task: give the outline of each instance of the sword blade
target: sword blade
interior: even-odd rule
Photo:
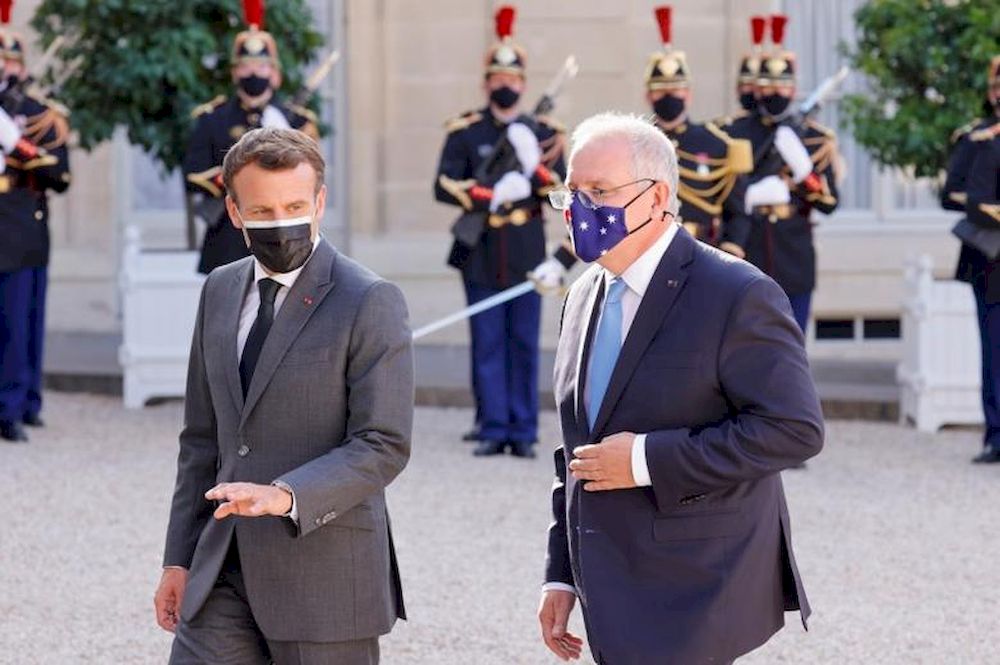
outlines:
[[[439,330],[472,317],[480,313],[519,297],[534,290],[534,283],[530,280],[492,296],[420,328],[413,332],[412,339],[415,341]]]

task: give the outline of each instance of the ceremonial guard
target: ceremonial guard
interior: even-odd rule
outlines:
[[[964,211],[966,216],[956,225],[954,232],[962,241],[956,278],[971,284],[976,301],[981,339],[982,365],[982,399],[986,429],[983,450],[973,461],[977,463],[1000,463],[1000,150],[1000,54],[991,60],[988,76],[988,113],[985,119],[977,119],[954,133],[946,181],[940,198],[945,209]]]
[[[740,176],[752,170],[752,152],[748,141],[732,139],[711,122],[701,124],[690,120],[688,110],[691,99],[690,74],[684,53],[671,47],[671,7],[663,6],[654,10],[665,49],[651,55],[645,74],[648,101],[654,111],[656,123],[673,143],[677,156],[680,180],[678,195],[681,203],[679,220],[691,235],[708,244],[717,245],[720,241],[724,216],[744,214],[745,181]]]
[[[232,226],[223,203],[225,193],[221,179],[222,163],[225,153],[249,129],[261,127],[288,127],[299,129],[318,140],[318,125],[316,115],[306,107],[284,102],[276,96],[282,80],[277,44],[272,35],[262,29],[264,16],[262,0],[244,0],[244,11],[248,29],[239,33],[234,41],[231,59],[231,75],[236,88],[235,94],[227,98],[221,95],[193,110],[194,127],[182,165],[188,193],[192,196],[192,207],[206,224],[198,271],[207,274],[214,268],[247,256],[249,252],[242,233]]]
[[[816,283],[816,256],[813,238],[812,210],[830,214],[838,205],[837,180],[839,157],[834,133],[808,117],[800,117],[792,106],[796,88],[796,56],[782,47],[786,18],[783,14],[771,17],[774,50],[762,59],[755,90],[756,109],[721,128],[731,137],[749,140],[753,146],[754,168],[745,198],[745,214],[727,223],[721,248],[744,258],[762,269],[782,286],[789,298],[797,323],[804,332],[809,318],[812,294]]]
[[[0,16],[4,25],[0,38],[3,60],[3,78],[0,82],[0,145],[5,157],[0,163],[0,439],[11,442],[28,441],[23,425],[42,426],[42,365],[47,277],[50,250],[47,193],[65,191],[70,183],[67,142],[69,127],[65,109],[43,97],[33,86],[25,68],[24,43],[20,36],[6,29],[12,3],[7,0],[0,2]]]
[[[564,177],[564,129],[546,116],[527,115],[518,108],[525,85],[526,52],[512,40],[515,9],[506,5],[495,13],[497,42],[486,53],[484,84],[487,106],[456,117],[446,124],[447,137],[441,155],[434,188],[437,200],[460,207],[462,215],[453,227],[454,240],[448,264],[460,270],[469,304],[475,303],[532,278],[542,286],[558,286],[576,257],[564,246],[547,260],[542,206],[548,194]],[[515,456],[532,457],[537,435],[538,405],[538,370],[541,300],[538,293],[531,292],[470,318],[473,385],[477,407],[477,430],[467,438],[479,440],[475,455],[500,455],[509,447]],[[499,149],[517,158],[510,160],[496,159]]]

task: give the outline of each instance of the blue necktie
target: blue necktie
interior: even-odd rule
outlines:
[[[611,281],[605,300],[598,328],[590,351],[589,368],[587,376],[587,411],[589,428],[593,429],[622,346],[622,322],[623,318],[621,301],[626,288],[625,282],[618,277]]]

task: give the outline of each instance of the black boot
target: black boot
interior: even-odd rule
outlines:
[[[20,423],[0,421],[0,438],[9,442],[16,443],[23,443],[28,441],[28,437]]]
[[[511,452],[512,456],[521,458],[532,459],[536,458],[536,454],[534,450],[534,446],[535,442],[510,442]]]
[[[473,452],[473,455],[479,457],[501,455],[505,452],[506,442],[485,440],[480,442]]]
[[[477,442],[481,440],[481,432],[478,426],[477,426],[462,435],[462,442]]]
[[[44,427],[45,423],[41,418],[39,414],[28,414],[23,419],[23,423],[28,426],[33,427]]]
[[[973,458],[972,462],[976,464],[987,464],[1000,463],[1000,448],[990,446],[986,446],[980,454]]]

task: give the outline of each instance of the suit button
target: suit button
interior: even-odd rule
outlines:
[[[241,445],[237,452],[238,456],[245,457],[249,454],[250,450],[249,446],[245,445]]]

